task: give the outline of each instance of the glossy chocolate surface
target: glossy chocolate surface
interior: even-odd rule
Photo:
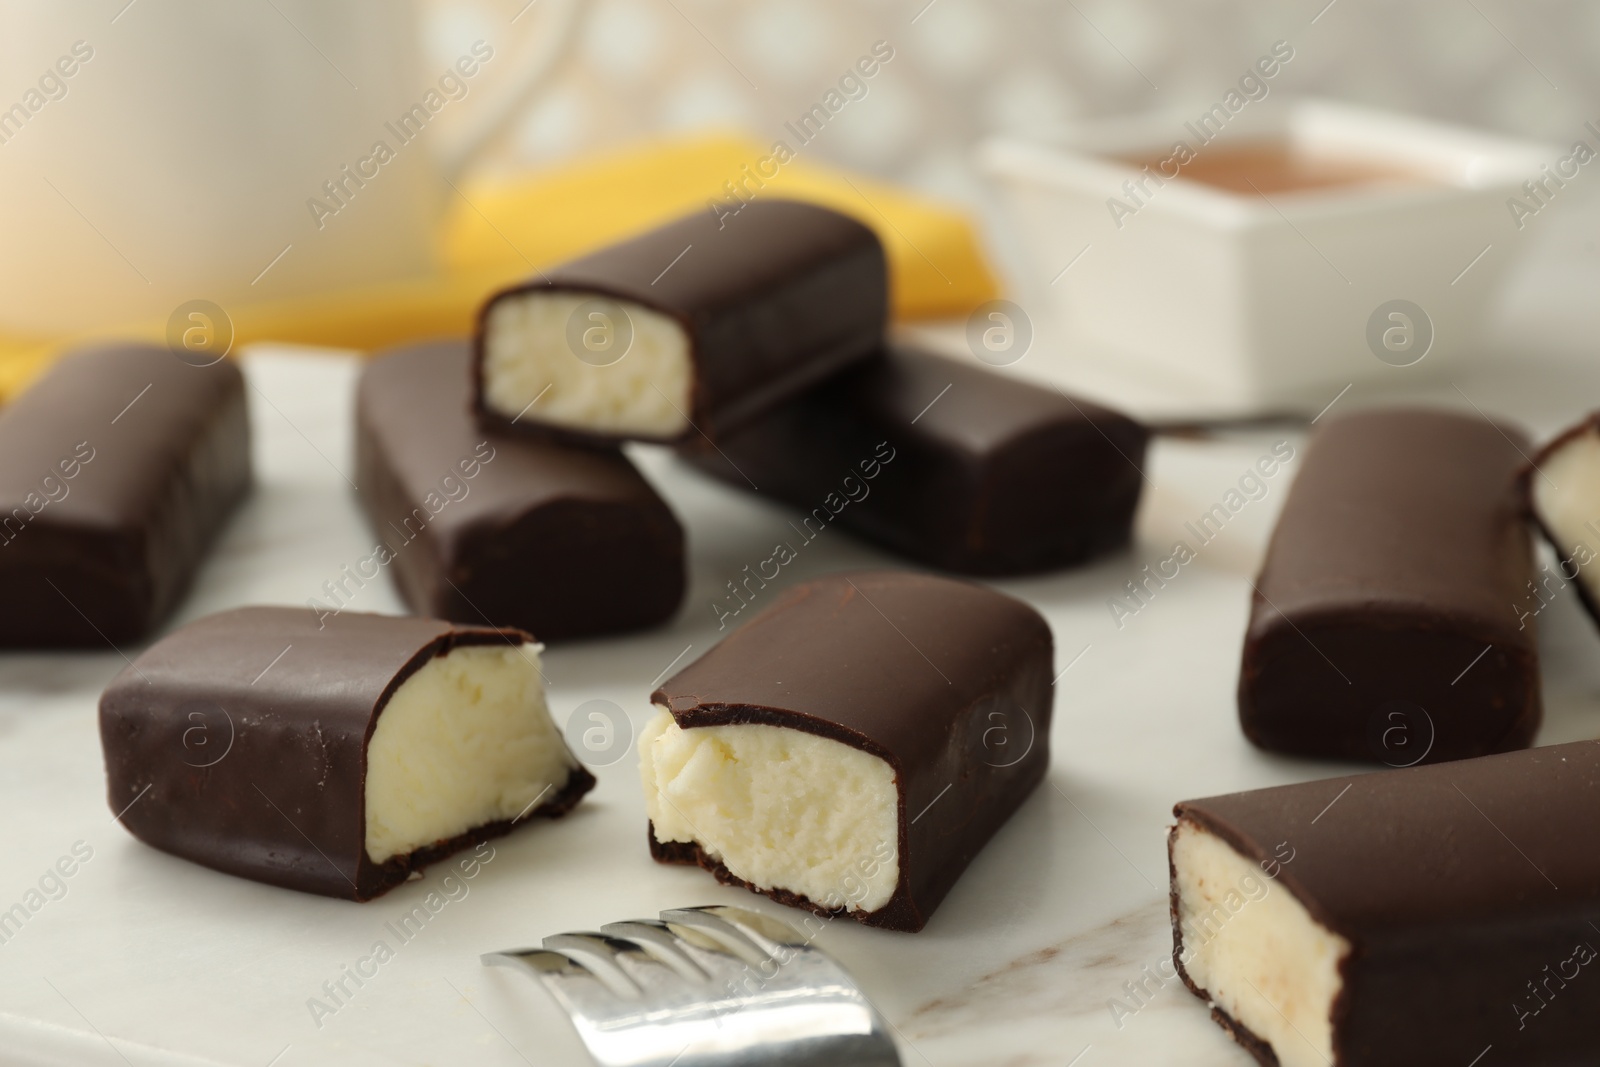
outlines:
[[[1535,627],[1516,610],[1532,574],[1532,550],[1515,480],[1528,447],[1519,431],[1478,417],[1436,410],[1380,409],[1331,420],[1313,439],[1279,518],[1254,594],[1239,687],[1240,716],[1245,734],[1261,747],[1304,755],[1374,760],[1397,766],[1467,757],[1527,746],[1542,720]]]
[[[986,588],[929,575],[903,572],[864,572],[829,576],[799,585],[656,690],[651,699],[669,710],[680,728],[746,723],[769,724],[816,734],[874,754],[892,765],[899,792],[899,882],[888,904],[860,918],[865,924],[919,931],[972,859],[1046,774],[1052,703],[1052,637],[1047,623],[1032,607]],[[652,852],[661,860],[698,863],[728,882],[737,881],[695,845],[658,843],[651,832]],[[825,913],[818,905],[789,893],[771,893],[777,900]]]
[[[373,532],[393,557],[387,565],[407,603],[417,613],[465,622],[519,627],[544,641],[634,630],[662,622],[677,610],[685,583],[684,534],[671,510],[620,451],[582,448],[479,429],[471,415],[470,350],[466,341],[444,341],[408,347],[377,358],[364,370],[357,396],[357,482]]]
[[[709,448],[689,441],[681,452],[696,466],[731,484],[770,495],[805,510],[796,524],[803,536],[813,536],[833,521],[870,541],[927,565],[959,573],[990,575],[1023,574],[1070,566],[1127,544],[1143,480],[1140,471],[1149,435],[1141,425],[1116,412],[973,365],[898,345],[778,408]]]
[[[591,292],[642,305],[675,318],[690,337],[693,380],[689,418],[695,424],[677,439],[720,436],[878,348],[888,317],[887,269],[883,249],[872,231],[852,218],[815,205],[777,199],[757,199],[728,219],[701,210],[640,236],[574,260],[489,299],[480,315],[478,358],[481,375],[482,324],[496,301],[538,289]],[[516,422],[483,406],[480,395],[478,413],[483,423],[513,432],[568,437],[587,443],[609,439],[537,422],[536,409]]]
[[[380,895],[430,863],[514,828],[511,820],[490,823],[452,840],[377,864],[367,856],[365,802],[366,750],[379,714],[398,686],[429,660],[459,646],[525,642],[527,634],[425,619],[346,613],[322,619],[306,608],[256,607],[231,610],[198,620],[155,644],[118,675],[102,696],[99,715],[111,808],[130,832],[150,845],[220,871],[292,889],[360,901]],[[595,782],[585,769],[576,766],[564,787],[528,816],[563,815]]]
[[[1450,763],[1253,791],[1178,804],[1174,813],[1221,837],[1236,850],[1270,869],[1318,922],[1349,940],[1353,951],[1343,967],[1344,992],[1334,1007],[1337,1066],[1472,1062],[1492,1043],[1496,1060],[1521,1064],[1589,1063],[1600,1059],[1600,963],[1592,955],[1600,939],[1600,820],[1600,743],[1580,742]],[[1587,945],[1591,962],[1576,964],[1574,950]],[[1175,922],[1176,957],[1183,955],[1182,932]]]
[[[0,647],[101,647],[141,640],[163,621],[181,599],[220,528],[248,490],[251,479],[249,430],[244,382],[237,365],[225,360],[203,368],[182,361],[163,345],[102,344],[67,353],[0,414]]]

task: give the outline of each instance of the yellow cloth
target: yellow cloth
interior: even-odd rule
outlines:
[[[996,294],[996,285],[969,220],[957,210],[894,187],[798,160],[782,165],[773,179],[758,174],[774,170],[767,148],[738,136],[717,135],[653,143],[528,176],[469,183],[454,200],[441,228],[440,276],[371,285],[290,300],[230,307],[235,347],[264,340],[370,350],[413,340],[470,334],[477,307],[498,287],[549,266],[716,201],[730,209],[737,206],[724,182],[740,183],[756,197],[784,197],[815,202],[856,217],[877,232],[885,247],[890,268],[893,314],[899,319],[961,316]],[[10,398],[68,344],[101,337],[161,340],[166,323],[149,322],[88,335],[39,340],[0,338],[0,396]]]

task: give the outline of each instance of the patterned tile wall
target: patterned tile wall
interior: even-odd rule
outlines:
[[[582,25],[562,61],[495,155],[499,165],[542,164],[644,135],[716,125],[740,127],[766,142],[822,98],[880,40],[893,55],[859,90],[807,152],[963,199],[980,199],[970,148],[989,132],[1038,133],[1074,119],[1214,101],[1276,40],[1289,40],[1296,56],[1272,89],[1365,102],[1565,143],[1600,112],[1600,5],[1570,0],[1476,0],[1237,2],[1166,0],[587,0]],[[552,0],[429,0],[428,46],[443,65],[473,39],[503,37],[548,13]]]

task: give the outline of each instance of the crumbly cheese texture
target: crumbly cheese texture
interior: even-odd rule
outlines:
[[[608,300],[602,310],[583,306],[601,298],[594,294],[537,290],[498,300],[490,309],[484,327],[483,389],[486,406],[500,414],[584,431],[622,436],[673,438],[688,430],[692,373],[690,340],[678,321],[635,303]]]
[[[427,662],[398,687],[381,711],[368,746],[365,790],[367,855],[376,863],[452,838],[489,823],[528,814],[561,792],[576,763],[549,714],[538,668],[539,644],[517,647],[501,644],[458,647]]]
[[[1578,579],[1592,596],[1600,600],[1600,560],[1576,552],[1578,545],[1590,545],[1590,523],[1600,530],[1600,434],[1587,429],[1563,443],[1541,462],[1539,471],[1533,473],[1531,483],[1535,508],[1541,520],[1557,542],[1562,560],[1570,560],[1565,573],[1575,566],[1578,571]]]
[[[899,877],[898,852],[899,798],[893,768],[882,758],[833,740],[783,727],[759,724],[680,728],[666,709],[658,708],[639,741],[640,765],[647,810],[657,841],[694,843],[724,864],[732,874],[762,890],[785,889],[824,907],[869,913],[883,907],[892,897]]]
[[[1259,865],[1238,853],[1220,838],[1187,821],[1180,821],[1172,851],[1185,965],[1189,977],[1215,1005],[1272,1046],[1281,1067],[1325,1067],[1333,1061],[1331,1010],[1342,985],[1339,966],[1351,949],[1347,940],[1319,924],[1293,894],[1264,875]]]

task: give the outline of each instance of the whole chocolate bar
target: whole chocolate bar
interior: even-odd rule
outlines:
[[[477,404],[482,422],[492,428],[560,436],[586,443],[632,439],[669,442],[706,434],[713,439],[876,349],[887,321],[887,274],[883,249],[872,231],[849,217],[818,206],[784,200],[756,200],[727,221],[702,210],[641,236],[588,255],[493,296],[482,309],[476,339]]]
[[[1178,804],[1170,841],[1174,959],[1188,988],[1211,1005],[1214,1018],[1263,1064],[1279,1067],[1412,1067],[1419,1064],[1505,1063],[1525,1066],[1600,1062],[1600,965],[1595,964],[1600,936],[1600,820],[1600,743],[1582,742],[1463,761],[1261,790]]]
[[[361,901],[380,895],[432,862],[510,830],[527,817],[564,815],[595,783],[566,747],[547,710],[535,643],[520,631],[458,626],[428,619],[345,613],[323,619],[305,608],[253,606],[204,617],[158,642],[120,673],[101,697],[100,722],[111,808],[134,835],[150,845],[217,870],[296,890]]]
[[[0,413],[0,647],[97,647],[141,640],[166,618],[179,601],[221,526],[248,490],[251,478],[249,430],[244,383],[239,368],[227,360],[203,367],[184,362],[163,345],[105,344],[76,350],[60,358],[40,379]]]
[[[1396,766],[1456,759],[1527,746],[1542,719],[1535,628],[1516,609],[1532,573],[1532,551],[1515,484],[1525,443],[1519,431],[1476,417],[1435,410],[1385,409],[1353,414],[1327,423],[1314,438],[1280,515],[1254,594],[1239,683],[1240,718],[1247,738],[1265,748],[1302,755],[1373,760]]]
[[[380,542],[353,572],[325,588],[324,609],[336,610],[382,567],[389,567],[406,602],[420,615],[522,628],[544,641],[620,632],[653,625],[671,616],[681,601],[685,578],[683,532],[670,509],[620,451],[587,449],[482,430],[474,424],[470,404],[470,347],[464,340],[410,346],[376,359],[364,371],[358,389],[356,421],[357,478],[363,505]]]
[[[836,519],[839,525],[905,556],[948,571],[989,575],[1023,574],[1070,566],[1127,543],[1143,480],[1140,469],[1149,435],[1137,422],[1110,410],[974,366],[903,346],[895,347],[807,392],[710,446],[688,441],[680,453],[707,473],[807,509],[796,529],[808,541]]]
[[[1573,584],[1582,603],[1595,621],[1600,624],[1600,572],[1592,566],[1600,555],[1600,411],[1558,435],[1537,454],[1522,475],[1526,505],[1558,555],[1557,573],[1551,574],[1547,566],[1518,599],[1519,612],[1532,617],[1538,614],[1569,584]]]
[[[658,712],[641,733],[640,752],[651,852],[659,861],[699,864],[725,883],[745,886],[781,902],[825,914],[846,914],[869,925],[913,932],[922,928],[964,869],[1046,774],[1052,699],[1052,638],[1046,621],[1029,606],[989,589],[923,574],[878,572],[828,576],[790,589],[768,609],[654,691]]]

